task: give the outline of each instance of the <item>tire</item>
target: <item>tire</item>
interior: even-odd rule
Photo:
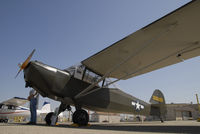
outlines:
[[[50,126],[51,124],[51,117],[53,116],[54,112],[51,112],[47,114],[44,120],[45,120],[46,124]],[[56,121],[57,123],[58,119],[58,117]]]
[[[75,123],[81,126],[86,126],[87,125],[89,120],[89,116],[87,112],[85,110],[81,109],[82,110],[77,110],[74,112],[72,120],[73,120],[73,123]]]
[[[6,119],[5,118],[4,123],[8,123],[8,119]]]

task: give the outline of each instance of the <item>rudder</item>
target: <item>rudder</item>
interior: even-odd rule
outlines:
[[[51,112],[50,103],[51,102],[47,102],[45,101],[41,109],[41,110],[43,113],[47,113]]]
[[[156,89],[153,93],[150,100],[151,106],[150,115],[154,116],[158,116],[156,117],[160,118],[160,119],[162,123],[164,119],[165,121],[166,110],[165,99],[163,94],[160,90]]]
[[[160,90],[156,89],[153,93],[151,97],[150,102],[152,104],[165,104],[165,99],[163,94]]]

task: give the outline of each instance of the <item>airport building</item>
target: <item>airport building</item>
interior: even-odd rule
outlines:
[[[175,104],[171,103],[173,104],[166,104],[167,108],[167,111],[166,120],[196,120],[199,116],[198,105],[196,104],[184,104],[186,103],[179,104]]]
[[[90,121],[93,122],[104,122],[115,123],[120,122],[120,117],[121,119],[120,114],[111,113],[99,112],[95,112],[91,114],[91,116]]]

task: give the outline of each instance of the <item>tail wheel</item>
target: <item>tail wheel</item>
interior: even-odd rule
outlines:
[[[89,120],[89,116],[87,112],[85,110],[81,109],[82,110],[77,110],[74,112],[72,120],[74,121],[72,122],[80,125],[83,126],[87,125]]]
[[[45,121],[47,125],[51,125],[51,117],[53,116],[54,112],[51,112],[47,114],[45,118]],[[57,119],[58,121],[58,118]],[[57,122],[57,121],[56,120],[56,122]]]

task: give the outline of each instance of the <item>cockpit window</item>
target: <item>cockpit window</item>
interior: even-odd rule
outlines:
[[[14,110],[15,108],[16,107],[12,105],[8,105],[8,109],[10,109]]]
[[[73,66],[64,70],[68,72],[72,75],[74,75],[75,69],[75,67]]]
[[[3,104],[0,104],[0,110],[2,108]]]
[[[77,65],[71,67],[65,70],[67,71],[73,76],[78,79],[82,80],[89,83],[93,83],[97,81],[102,77],[100,76],[86,68],[85,66],[81,64],[77,64]]]
[[[65,71],[69,73],[70,73],[70,75],[77,79],[84,81],[88,83],[92,83],[91,84],[95,82],[96,82],[102,78],[102,76],[97,74],[86,67],[80,63],[63,70]],[[103,80],[104,81],[99,82],[97,86],[108,87],[108,85],[108,84],[113,81],[111,79],[107,79],[107,78]],[[114,84],[113,87],[117,89],[117,88]],[[113,86],[111,85],[109,85],[109,86]]]
[[[6,105],[2,105],[2,109],[8,109],[8,106]]]
[[[87,69],[85,72],[83,79],[85,81],[91,83],[93,83],[97,81],[102,77],[98,75]]]

